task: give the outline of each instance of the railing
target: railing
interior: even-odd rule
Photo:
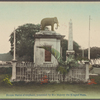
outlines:
[[[17,62],[17,65],[15,66],[20,67],[57,67],[57,65],[48,64],[47,62],[47,64],[37,65],[36,65],[32,62],[22,62],[24,63],[20,62]]]
[[[17,62],[16,68],[17,67],[34,67],[34,63],[30,62]]]
[[[53,80],[53,82],[55,81],[59,82],[57,81],[63,81],[63,74],[62,74],[55,69],[58,67],[54,67],[51,65],[39,66],[35,66],[34,63],[27,63],[21,64],[23,63],[17,63],[16,72],[16,74],[17,80],[24,81],[33,81],[40,82],[44,75],[46,75],[48,79],[48,81],[52,82]],[[74,69],[73,67],[65,77],[65,81],[81,81],[79,80],[84,81],[85,79],[85,71],[86,71],[85,67],[75,67]]]

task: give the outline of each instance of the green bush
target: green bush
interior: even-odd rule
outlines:
[[[10,75],[9,77],[6,73],[4,80],[3,78],[2,84],[5,85],[9,86],[13,85],[10,81]]]

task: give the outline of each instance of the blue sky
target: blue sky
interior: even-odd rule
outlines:
[[[90,28],[90,37],[91,43],[90,41],[91,47],[96,46],[100,47],[100,8],[100,2],[0,2],[0,53],[5,53],[9,52],[10,48],[9,36],[14,29],[14,27],[16,28],[21,25],[28,23],[39,24],[42,19],[48,17],[57,17],[59,22],[60,27],[56,30],[55,31],[63,35],[65,35],[65,39],[68,39],[69,23],[70,19],[72,19],[73,25],[73,38],[82,48],[86,48],[88,47],[88,43],[89,25],[89,15],[91,15]]]

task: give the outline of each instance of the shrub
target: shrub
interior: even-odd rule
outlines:
[[[14,85],[10,82],[10,75],[9,77],[6,73],[6,75],[2,82],[4,85],[10,86]]]

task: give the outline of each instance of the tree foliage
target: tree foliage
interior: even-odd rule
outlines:
[[[100,58],[100,48],[98,47],[91,47],[90,50],[90,57],[91,59],[95,59]],[[84,56],[87,57],[88,57],[88,49],[85,49],[84,52]]]
[[[40,31],[40,26],[38,23],[37,25],[33,24],[27,24],[20,26],[15,30],[16,36],[16,48],[17,60],[32,61],[33,61],[33,52],[34,48],[33,50],[34,42],[34,37],[33,36],[36,32]],[[13,48],[14,36],[14,32],[12,32],[10,36],[10,39],[9,40],[11,44],[11,48],[10,52],[13,56]]]
[[[90,50],[91,59],[93,59],[100,58],[100,48],[98,47],[92,47]]]
[[[90,59],[96,59],[100,58],[100,47],[91,47],[90,50]],[[76,58],[79,60],[89,60],[88,57],[88,48],[86,49],[84,49],[84,55],[84,59],[82,56],[82,52],[83,50],[81,49],[80,49],[78,54],[80,55]]]

